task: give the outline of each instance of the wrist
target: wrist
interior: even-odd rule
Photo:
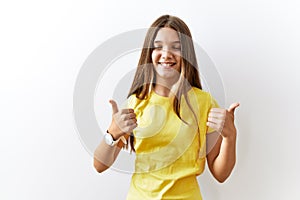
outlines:
[[[122,133],[121,133],[117,130],[110,128],[108,128],[106,132],[110,134],[113,138],[115,141],[119,139],[122,135]]]
[[[223,135],[223,140],[229,142],[235,142],[236,140],[236,134],[232,134],[232,135],[224,137]]]
[[[119,136],[115,136],[107,130],[105,135],[104,136],[105,141],[108,145],[113,146],[114,146],[119,143],[120,139],[125,145],[127,144],[127,140],[126,139],[123,135],[123,134]]]

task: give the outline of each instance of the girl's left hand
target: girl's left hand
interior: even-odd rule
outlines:
[[[238,103],[232,103],[228,110],[221,108],[212,108],[209,113],[208,117],[207,126],[208,126],[214,129],[219,133],[221,134],[223,138],[228,138],[235,137],[236,135],[236,129],[234,123],[234,112],[236,108],[241,104]]]

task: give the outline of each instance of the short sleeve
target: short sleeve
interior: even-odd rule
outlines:
[[[123,101],[122,108],[130,108],[134,109],[137,103],[137,99],[135,94],[130,95],[124,102]]]
[[[207,113],[208,115],[210,110],[212,108],[219,108],[219,105],[215,99],[210,95],[210,100],[209,105],[210,103],[209,109]],[[213,128],[208,127],[207,132],[207,134],[209,134],[215,131]]]
[[[133,108],[134,106],[135,95],[133,94],[131,95],[127,98],[126,103],[127,108]]]

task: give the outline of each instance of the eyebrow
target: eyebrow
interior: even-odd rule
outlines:
[[[172,44],[177,43],[181,44],[180,43],[182,42],[178,41],[175,41],[171,42]],[[154,43],[162,43],[162,41],[156,40],[158,41],[154,41]]]

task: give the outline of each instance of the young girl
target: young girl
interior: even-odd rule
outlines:
[[[167,199],[198,200],[202,199],[196,176],[203,172],[206,160],[210,171],[217,181],[224,182],[229,176],[235,164],[236,156],[236,129],[234,123],[234,109],[240,105],[236,103],[232,104],[228,110],[219,108],[217,103],[208,92],[202,91],[195,52],[190,31],[186,24],[180,19],[174,16],[164,15],[155,20],[147,32],[136,72],[128,97],[128,108],[119,110],[115,101],[110,100],[113,112],[112,121],[101,143],[94,152],[94,166],[98,172],[102,172],[111,166],[115,160],[122,147],[129,147],[136,153],[135,170],[132,176],[129,192],[127,196],[127,200]]]

